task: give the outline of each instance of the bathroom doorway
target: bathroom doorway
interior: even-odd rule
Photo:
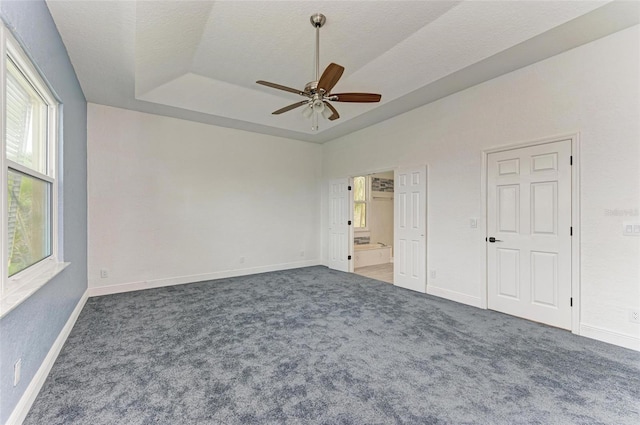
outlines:
[[[392,284],[394,275],[393,264],[394,218],[394,171],[388,171],[353,177],[353,235],[354,273]]]

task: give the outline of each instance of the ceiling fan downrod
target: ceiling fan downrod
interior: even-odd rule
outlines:
[[[316,31],[315,59],[315,81],[317,82],[320,77],[319,54],[319,35],[320,29],[326,22],[326,17],[320,13],[316,13],[310,17],[311,24],[315,27]]]

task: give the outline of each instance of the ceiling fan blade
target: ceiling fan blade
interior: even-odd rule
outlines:
[[[306,95],[303,91],[296,89],[277,84],[261,80],[259,80],[255,83],[260,84],[269,87],[289,92],[301,95],[306,96]]]
[[[356,102],[365,103],[378,102],[382,99],[380,94],[364,93],[342,93],[340,94],[331,94],[330,97],[332,101],[345,102]]]
[[[272,114],[277,115],[299,107],[308,103],[309,102],[308,100],[304,100],[304,101],[297,102],[293,104],[287,106],[273,112],[272,113]]]
[[[344,67],[334,63],[330,63],[325,70],[320,78],[318,82],[318,90],[323,89],[325,90],[325,93],[330,93],[331,89],[335,86],[341,77],[344,71]]]
[[[330,121],[336,120],[336,119],[340,118],[340,116],[337,111],[330,103],[325,101],[324,103],[326,107],[327,107],[332,111],[332,115],[328,118]]]

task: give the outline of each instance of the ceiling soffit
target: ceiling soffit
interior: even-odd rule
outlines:
[[[541,1],[498,2],[458,1],[343,1],[339,2],[295,1],[216,1],[62,2],[49,0],[48,5],[64,40],[88,101],[303,140],[321,142],[343,135],[459,90],[581,44],[638,22],[637,5],[630,2],[569,2]],[[317,11],[327,15],[327,24],[321,29],[320,50],[321,71],[329,62],[339,63],[347,69],[333,92],[373,92],[383,94],[380,104],[336,104],[342,119],[333,122],[321,120],[319,132],[313,132],[309,122],[295,111],[276,116],[270,112],[302,99],[295,95],[254,84],[259,78],[299,89],[314,78],[314,31],[308,17]],[[469,72],[474,69],[485,80],[477,81]],[[560,28],[569,28],[576,33],[566,34]],[[528,45],[534,46],[527,60]]]

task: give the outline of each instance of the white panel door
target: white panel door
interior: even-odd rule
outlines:
[[[426,289],[426,167],[418,167],[418,168],[395,170],[394,209],[394,284],[401,287],[424,293]]]
[[[487,185],[488,239],[487,246],[488,276],[488,308],[565,329],[571,329],[571,164],[571,140],[556,142],[495,153],[488,155]]]
[[[348,188],[349,184],[349,179],[345,178],[330,181],[329,196],[329,228],[328,267],[332,269],[349,272],[349,262],[348,258],[350,245],[349,240],[349,229],[350,211],[349,192]]]

